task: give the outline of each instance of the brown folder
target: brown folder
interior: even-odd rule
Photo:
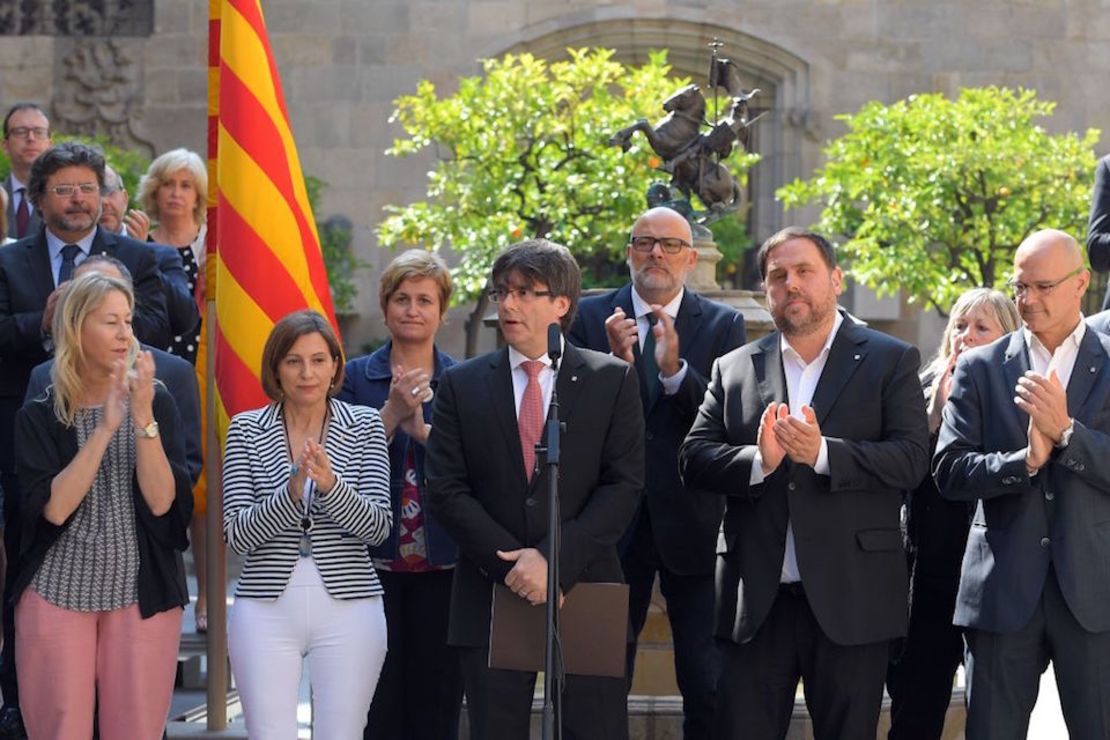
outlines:
[[[566,674],[600,676],[624,678],[628,627],[629,586],[618,583],[578,583],[568,594],[559,615],[563,662]],[[526,671],[543,671],[545,659],[545,605],[531,605],[502,584],[495,584],[493,590],[490,635],[489,666],[493,668]]]

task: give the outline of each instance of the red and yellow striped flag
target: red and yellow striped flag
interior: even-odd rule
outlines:
[[[209,292],[215,285],[217,423],[221,441],[231,415],[267,403],[259,382],[262,348],[275,322],[290,312],[305,308],[317,309],[336,325],[322,253],[259,0],[210,0],[209,168],[214,167],[209,196],[214,199],[215,218],[209,218],[207,277]]]

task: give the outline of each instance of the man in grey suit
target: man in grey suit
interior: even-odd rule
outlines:
[[[714,737],[777,740],[787,736],[798,679],[802,679],[817,738],[875,738],[891,639],[906,634],[908,581],[898,519],[903,492],[916,486],[928,471],[928,431],[915,347],[856,323],[836,308],[843,281],[831,243],[819,234],[791,227],[767,239],[757,256],[776,331],[719,358],[697,417],[680,451],[679,466],[688,488],[720,494],[727,501],[722,533],[718,542],[716,631],[723,658]]]
[[[38,156],[52,146],[49,120],[44,110],[35,103],[21,102],[11,107],[5,116],[3,124],[3,140],[0,146],[11,161],[11,173],[1,182],[9,197],[7,209],[8,236],[19,239],[36,232],[41,225],[41,219],[31,200],[28,188],[31,165]]]
[[[1024,327],[1005,338],[965,354],[957,365],[934,460],[934,475],[944,497],[977,503],[964,557],[954,621],[967,629],[968,739],[1025,738],[1041,672],[1053,661],[1065,720],[1072,738],[1106,738],[1110,732],[1110,512],[1110,338],[1089,329],[1079,309],[1090,278],[1077,240],[1055,229],[1029,235],[1016,252],[1012,285]]]

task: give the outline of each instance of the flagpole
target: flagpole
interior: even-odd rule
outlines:
[[[208,142],[209,182],[209,227],[205,266],[205,375],[206,455],[205,466],[207,503],[205,529],[208,620],[206,639],[207,670],[206,693],[206,722],[208,731],[223,731],[228,725],[227,709],[228,675],[226,576],[226,547],[222,534],[222,459],[217,416],[217,388],[215,376],[217,339],[216,286],[216,270],[218,230],[217,205],[219,186],[217,167],[213,167],[217,154],[217,126],[219,110],[219,93],[218,89],[221,11],[222,0],[209,0],[209,50],[210,88],[208,92],[209,123]]]
[[[207,356],[207,396],[206,400],[208,457],[207,470],[206,555],[208,619],[207,646],[207,729],[222,730],[227,727],[228,659],[227,654],[226,549],[222,534],[222,520],[223,506],[222,497],[219,432],[216,420],[215,350],[216,344],[216,311],[214,298],[206,300],[206,339],[209,349]]]

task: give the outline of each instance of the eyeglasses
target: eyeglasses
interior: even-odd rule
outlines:
[[[1063,277],[1055,281],[1044,281],[1032,283],[1027,283],[1011,280],[1008,284],[1015,297],[1022,297],[1031,292],[1043,296],[1047,296],[1057,287],[1069,279],[1079,274],[1083,271],[1084,267],[1081,265]]]
[[[641,252],[650,253],[654,248],[655,244],[659,244],[664,252],[670,254],[677,254],[685,247],[692,246],[682,238],[668,237],[636,236],[631,236],[629,243],[634,250]]]
[[[60,197],[71,197],[78,189],[82,195],[92,195],[101,192],[101,186],[97,183],[82,183],[80,184],[62,184],[51,187],[47,189]]]
[[[28,140],[34,138],[44,140],[49,138],[49,129],[45,127],[31,127],[21,126],[19,127],[14,127],[8,130],[8,137]]]
[[[540,297],[549,297],[554,295],[552,291],[548,290],[539,291],[528,287],[518,287],[516,288],[495,288],[487,290],[487,295],[492,302],[497,303],[501,302],[510,295],[522,302],[530,302]]]

